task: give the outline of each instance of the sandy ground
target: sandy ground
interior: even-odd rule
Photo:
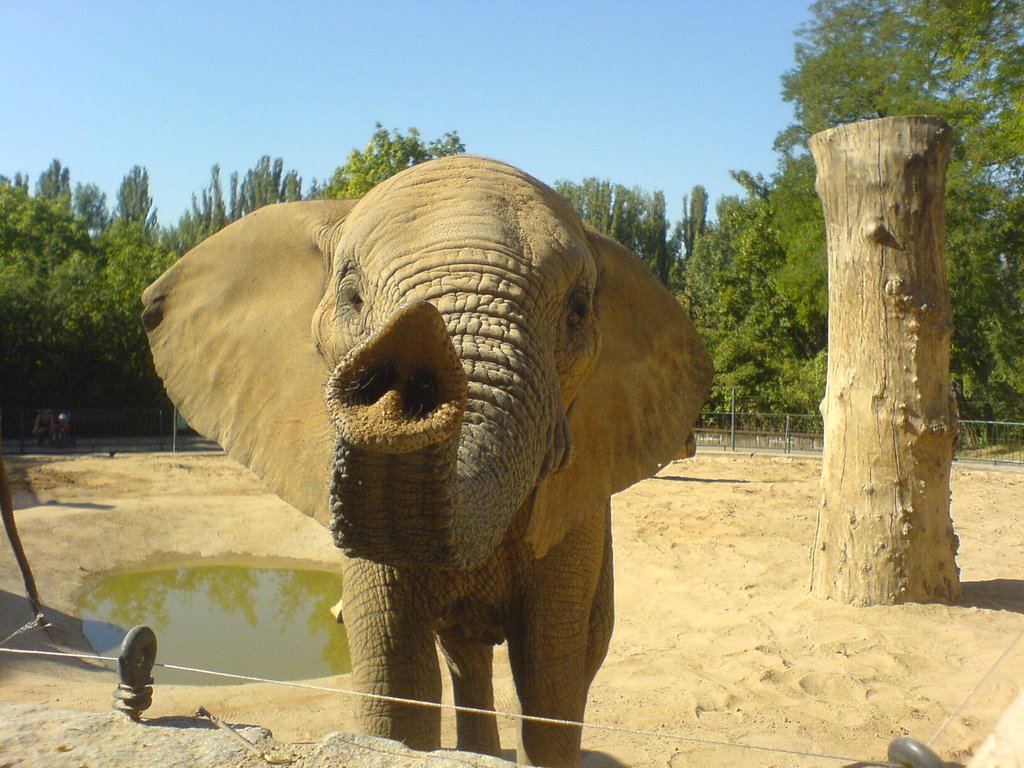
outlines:
[[[963,604],[852,608],[814,599],[807,594],[820,460],[780,456],[708,453],[668,467],[614,499],[617,625],[607,659],[591,690],[587,721],[625,730],[589,729],[583,734],[586,766],[822,766],[845,762],[796,754],[800,751],[853,759],[883,759],[891,737],[905,733],[927,742],[948,761],[965,762],[1024,684],[1024,473],[961,465],[954,470],[953,514],[961,545]],[[51,619],[55,621],[52,641],[39,629],[18,636],[7,647],[74,650],[86,647],[76,615],[76,595],[100,574],[161,561],[250,555],[331,567],[340,560],[325,530],[264,491],[254,477],[220,454],[122,454],[103,456],[9,458],[21,533]],[[158,686],[150,716],[189,715],[202,705],[229,721],[264,725],[284,741],[306,741],[352,725],[348,696],[261,684],[210,687]],[[56,661],[0,654],[0,699],[107,712],[116,678],[99,663]],[[0,639],[31,618],[14,559],[7,545],[0,546]],[[495,662],[498,708],[516,708],[506,661],[500,652]],[[515,748],[514,724],[502,718],[503,745]],[[452,716],[445,714],[445,742],[452,745]],[[723,746],[722,742],[750,744],[779,752]],[[318,682],[345,688],[346,675]],[[630,729],[660,732],[666,737],[629,733]]]

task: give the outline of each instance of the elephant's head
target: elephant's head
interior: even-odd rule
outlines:
[[[199,245],[146,291],[144,317],[158,371],[186,419],[263,477],[287,501],[331,526],[337,544],[350,555],[391,563],[470,568],[491,554],[516,518],[539,557],[578,521],[577,515],[667,463],[685,443],[710,384],[711,362],[684,312],[636,258],[612,241],[584,227],[565,202],[544,184],[505,164],[464,156],[424,163],[383,182],[360,201],[319,201],[264,207]]]

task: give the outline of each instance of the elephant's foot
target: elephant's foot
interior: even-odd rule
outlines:
[[[361,730],[370,735],[397,741],[412,749],[423,751],[434,751],[440,748],[440,712],[437,708],[412,705],[403,705],[386,702],[371,702],[363,706],[361,721]]]
[[[488,715],[472,713],[459,712],[457,716],[457,749],[461,751],[487,755],[500,756],[501,752],[496,716],[492,714]]]
[[[529,765],[544,766],[550,768],[579,768],[582,730],[579,726],[567,726],[551,725],[532,722],[525,722],[522,727],[520,760]]]

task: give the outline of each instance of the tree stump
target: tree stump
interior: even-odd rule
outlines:
[[[826,394],[821,406],[825,432],[820,506],[813,553],[811,588],[815,595],[858,605],[891,604],[909,601],[955,601],[961,594],[956,556],[958,544],[950,515],[950,471],[959,422],[949,380],[949,348],[953,329],[945,268],[945,171],[951,147],[951,128],[937,117],[910,117],[873,120],[838,127],[812,136],[810,147],[818,168],[817,191],[823,203],[828,243],[829,283],[828,364]]]

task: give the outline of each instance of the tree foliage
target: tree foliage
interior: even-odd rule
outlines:
[[[954,127],[955,145],[947,179],[947,264],[956,326],[952,348],[952,369],[963,417],[1024,419],[1024,316],[1020,258],[1024,250],[1024,122],[1024,5],[1018,0],[818,0],[812,7],[812,20],[798,32],[794,68],[783,75],[783,96],[793,103],[796,122],[776,138],[780,166],[770,180],[736,174],[747,195],[718,201],[716,219],[684,249],[681,295],[715,357],[717,375],[711,405],[726,406],[734,386],[741,407],[759,410],[811,411],[823,395],[827,338],[827,266],[823,212],[814,190],[815,168],[805,146],[810,135],[837,124],[884,116],[927,113],[942,116]],[[673,239],[684,242],[687,211]]]
[[[302,200],[302,179],[295,170],[285,172],[282,158],[273,159],[265,154],[247,173],[238,188],[236,175],[232,175],[230,218],[234,220],[265,205],[276,203]]]
[[[359,198],[366,194],[373,186],[405,169],[434,158],[456,155],[465,152],[465,148],[457,133],[447,132],[440,138],[424,143],[417,128],[410,128],[407,134],[403,135],[396,130],[389,132],[378,122],[373,135],[363,151],[353,149],[348,156],[346,163],[336,169],[329,184],[323,190],[323,196],[329,198]]]
[[[798,32],[795,67],[783,76],[783,96],[794,104],[797,122],[779,136],[776,145],[783,155],[776,184],[789,201],[779,208],[787,218],[787,236],[809,256],[823,237],[823,225],[816,219],[812,165],[804,152],[807,137],[838,123],[889,115],[934,114],[946,119],[954,129],[954,151],[947,177],[947,263],[954,314],[952,368],[963,416],[1024,418],[1024,333],[1021,225],[1024,220],[1024,4],[1016,0],[820,0],[812,6],[813,20]]]
[[[4,384],[0,391],[0,408],[71,408],[165,404],[164,389],[154,371],[140,318],[142,291],[181,255],[229,223],[265,205],[303,199],[302,180],[295,170],[286,170],[282,159],[265,155],[243,174],[231,173],[226,196],[219,165],[212,166],[209,182],[193,198],[191,207],[175,225],[160,228],[150,189],[147,168],[132,166],[119,186],[113,211],[108,207],[106,194],[94,184],[73,184],[70,170],[56,159],[40,174],[31,195],[27,175],[0,176],[0,326],[3,330],[0,361]],[[436,156],[464,151],[455,133],[424,145],[413,128],[407,137],[391,136],[407,155],[406,165]],[[364,156],[359,178],[366,179],[374,160],[370,149],[382,146],[376,133]],[[311,194],[320,195],[320,187],[315,184]],[[386,144],[391,160],[398,156]]]
[[[689,195],[684,196],[682,205],[683,211],[683,216],[677,223],[673,232],[673,242],[680,251],[682,258],[688,258],[693,255],[697,240],[704,235],[707,226],[708,198],[706,190],[702,185],[695,185]]]
[[[716,218],[696,240],[692,254],[684,263],[682,298],[713,355],[716,373],[709,407],[722,409],[728,405],[735,387],[738,406],[749,410],[805,412],[815,410],[824,386],[824,317],[814,317],[812,323],[800,307],[806,296],[789,288],[792,272],[801,272],[780,228],[779,189],[760,176],[737,172],[734,176],[745,190],[745,197],[724,197],[716,205]]]
[[[117,203],[114,214],[114,218],[122,222],[139,224],[148,232],[154,231],[157,224],[157,213],[153,206],[153,200],[149,191],[149,180],[148,171],[143,167],[136,165],[131,168],[129,172],[123,179],[117,194]]]
[[[191,210],[182,215],[176,228],[165,233],[164,241],[170,249],[181,255],[228,224],[268,204],[297,201],[302,199],[302,179],[295,170],[284,171],[284,159],[263,155],[255,166],[247,171],[240,183],[238,172],[231,173],[227,199],[224,193],[219,164],[212,165],[209,184],[192,197]]]
[[[107,205],[107,197],[96,184],[76,184],[72,199],[72,209],[75,216],[82,219],[91,236],[95,237],[102,233],[111,222],[111,215]]]
[[[968,174],[978,173],[987,181],[1014,182],[1019,193],[1024,179],[1024,161],[1019,150],[1024,139],[1024,4],[1016,0],[820,0],[812,4],[813,20],[799,31],[795,67],[782,77],[784,98],[794,104],[797,124],[781,136],[777,146],[785,150],[802,145],[809,135],[840,123],[891,115],[938,114],[955,128],[958,161],[966,162]]]
[[[70,172],[58,159],[54,159],[46,170],[42,172],[36,184],[35,191],[36,196],[45,199],[55,201],[63,199],[70,201],[71,192],[70,181]]]
[[[555,188],[576,210],[585,222],[628,247],[667,285],[679,253],[677,244],[668,242],[667,234],[669,229],[664,194],[660,190],[650,193],[636,187],[632,188],[595,178],[588,178],[579,183],[562,180],[555,182]]]
[[[148,214],[140,220],[117,219],[112,222],[104,216],[105,198],[93,185],[77,186],[74,211],[65,192],[51,198],[54,188],[49,180],[37,186],[41,193],[31,197],[24,186],[0,182],[0,325],[4,330],[4,342],[0,347],[0,366],[4,370],[3,406],[60,408],[156,402],[163,392],[154,374],[139,317],[141,290],[172,262],[173,256],[159,245],[148,223]],[[69,169],[51,166],[48,179],[59,178],[63,189],[71,187]]]
[[[793,103],[797,122],[778,136],[779,166],[771,178],[735,173],[743,193],[712,202],[699,184],[683,199],[680,220],[669,222],[664,195],[595,178],[554,184],[587,222],[631,248],[686,306],[714,357],[717,374],[710,405],[724,408],[735,388],[741,408],[798,412],[814,411],[824,391],[827,335],[827,266],[822,208],[814,191],[815,168],[804,143],[811,134],[834,124],[876,116],[930,111],[952,123],[957,139],[947,181],[948,269],[956,322],[952,366],[964,416],[1024,419],[1024,289],[1020,262],[1024,247],[1024,0],[817,0],[811,22],[798,32],[795,67],[783,76],[783,96]],[[301,177],[267,154],[244,173],[232,172],[225,185],[219,164],[176,224],[159,226],[145,167],[135,166],[124,178],[111,211],[105,193],[93,184],[73,184],[69,169],[55,159],[31,188],[27,173],[0,178],[0,363],[5,373],[0,406],[73,407],[162,401],[162,388],[152,369],[138,315],[142,288],[182,254],[235,219],[268,204],[304,198]],[[417,130],[387,131],[378,124],[365,148],[352,151],[324,184],[313,180],[304,197],[359,197],[385,178],[420,162],[465,151],[456,132],[425,142]]]

